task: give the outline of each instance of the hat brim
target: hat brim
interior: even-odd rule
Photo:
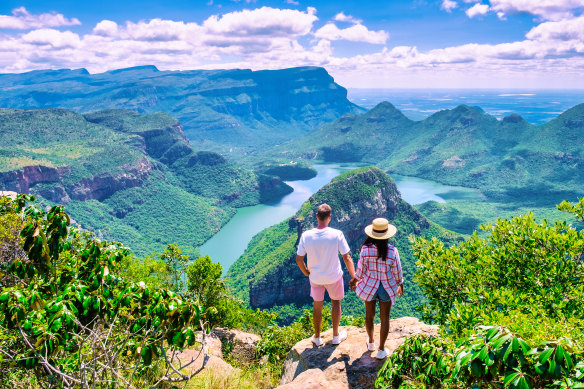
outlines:
[[[364,230],[367,236],[368,236],[375,239],[388,239],[392,237],[396,234],[397,230],[397,229],[394,225],[390,224],[389,223],[387,231],[381,233],[373,231],[373,225],[368,225]]]

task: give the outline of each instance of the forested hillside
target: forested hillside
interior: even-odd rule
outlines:
[[[97,232],[105,238],[124,241],[140,256],[164,248],[168,243],[177,242],[189,253],[211,236],[234,214],[236,207],[255,204],[276,198],[292,190],[275,177],[257,174],[228,162],[220,154],[192,149],[179,122],[167,114],[159,113],[140,115],[130,111],[116,110],[96,112],[85,115],[62,109],[17,110],[13,109],[0,109],[0,184],[3,189],[36,194],[50,204],[57,203],[66,204],[76,222],[84,228]]]

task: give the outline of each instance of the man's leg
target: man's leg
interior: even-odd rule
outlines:
[[[338,336],[339,334],[339,330],[338,332],[341,315],[341,301],[339,300],[335,300],[331,299],[332,305],[332,313],[331,311],[332,320],[333,332],[333,336]]]
[[[325,301],[314,301],[313,304],[313,315],[314,337],[319,339],[320,335],[322,319],[322,313],[324,302]]]

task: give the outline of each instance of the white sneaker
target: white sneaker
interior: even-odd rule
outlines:
[[[318,347],[322,346],[323,345],[323,341],[322,341],[321,337],[316,338],[314,335],[313,335],[311,339],[312,343],[313,343]]]
[[[376,358],[382,360],[380,359],[385,359],[388,355],[389,354],[389,350],[386,348],[383,349],[385,350],[379,350],[376,356]]]
[[[340,332],[338,336],[333,336],[332,343],[333,345],[337,345],[341,343],[343,341],[347,339],[347,332],[344,330]]]
[[[370,343],[366,339],[367,350],[371,352],[376,350],[376,346],[374,342]]]

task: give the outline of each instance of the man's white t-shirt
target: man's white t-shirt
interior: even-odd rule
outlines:
[[[307,267],[310,273],[309,278],[312,283],[320,285],[326,285],[336,283],[343,275],[341,264],[338,255],[339,252],[343,255],[349,252],[350,250],[343,233],[339,230],[329,227],[322,229],[314,228],[303,233],[298,244],[297,255],[302,256],[307,255]]]

